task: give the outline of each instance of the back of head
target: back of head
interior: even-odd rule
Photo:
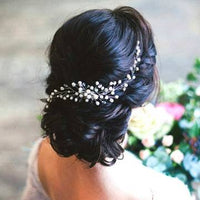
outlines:
[[[136,72],[136,78],[129,83],[126,91],[115,91],[119,98],[113,102],[109,102],[98,106],[94,104],[82,101],[76,102],[68,100],[64,101],[58,98],[53,100],[48,107],[44,107],[44,113],[41,124],[44,131],[45,135],[49,136],[52,147],[59,155],[67,157],[73,155],[82,160],[89,162],[91,168],[98,162],[104,165],[109,166],[115,163],[124,150],[119,143],[124,139],[132,109],[140,106],[154,95],[155,96],[159,84],[157,70],[155,66],[156,60],[156,51],[150,26],[137,10],[131,7],[123,6],[113,10],[107,9],[94,9],[86,11],[69,19],[56,31],[49,49],[49,59],[50,73],[47,79],[47,85],[46,92],[49,96],[53,90],[65,84],[70,84],[81,80],[90,85],[94,85],[97,80],[104,85],[108,84],[110,81],[121,80],[126,76],[134,62],[134,57],[137,41],[140,41],[141,55],[141,61],[138,66],[140,70]]]

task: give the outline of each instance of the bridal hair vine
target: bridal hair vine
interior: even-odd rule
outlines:
[[[133,66],[130,67],[130,71],[123,80],[112,81],[110,82],[109,83],[107,87],[103,86],[99,81],[95,81],[95,86],[86,84],[82,81],[78,81],[77,83],[73,82],[72,81],[71,86],[64,84],[58,89],[54,89],[50,94],[49,98],[45,100],[47,101],[46,109],[47,107],[48,109],[48,103],[51,103],[53,99],[58,98],[65,100],[69,99],[70,100],[75,102],[79,102],[82,101],[94,103],[98,106],[102,103],[105,104],[108,102],[114,102],[114,100],[119,98],[119,96],[115,94],[116,89],[117,90],[121,90],[126,91],[127,86],[128,88],[128,83],[132,80],[136,78],[135,73],[135,71],[139,71],[138,63],[141,61],[140,54],[141,51],[140,46],[140,41],[137,41],[135,56]]]

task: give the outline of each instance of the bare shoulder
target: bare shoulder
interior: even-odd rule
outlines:
[[[150,184],[155,195],[155,199],[168,200],[168,199],[173,200],[181,199],[182,200],[191,200],[192,197],[191,196],[188,187],[181,181],[177,178],[167,176],[161,173],[147,167],[143,166],[142,165],[143,176],[147,177],[146,178],[146,181]]]
[[[136,199],[139,200],[147,200],[152,199],[153,194],[152,193],[151,188],[147,181],[145,176],[143,176],[142,164],[141,162],[135,155],[128,151],[124,151],[124,159],[120,160],[118,160],[113,168],[111,168],[110,172],[109,177],[111,173],[112,178],[112,182],[119,188],[118,191],[122,190],[122,194],[123,192],[127,198],[124,199],[134,200]]]
[[[54,163],[53,162],[51,150],[49,143],[49,140],[47,136],[46,138],[44,138],[40,145],[40,148],[38,150],[38,177],[46,193],[49,194],[48,183],[47,185],[49,178],[49,174],[51,174],[53,175],[51,167],[52,167]]]
[[[142,163],[135,155],[127,151],[125,151],[123,164],[121,164],[121,168],[119,168],[123,173],[123,177],[119,177],[123,180],[123,185],[131,191],[133,191],[133,195],[135,195],[134,190],[137,189],[138,199],[148,199],[147,196],[153,195],[155,200],[159,199],[160,200],[175,200],[179,199],[184,200],[191,200],[191,196],[188,187],[181,181],[177,178],[173,178],[165,175],[152,169],[145,166]],[[144,194],[145,193],[149,194],[146,196],[140,196]]]

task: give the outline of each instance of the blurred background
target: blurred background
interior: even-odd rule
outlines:
[[[86,10],[96,8],[109,8],[113,9],[118,6],[127,5],[138,9],[151,24],[153,29],[158,50],[158,65],[160,74],[162,80],[167,82],[182,78],[189,72],[194,62],[195,58],[200,56],[200,0],[170,0],[166,1],[156,0],[75,0],[61,0],[57,1],[49,0],[0,0],[0,22],[1,26],[0,33],[0,200],[7,200],[20,199],[23,188],[25,184],[27,172],[27,159],[30,148],[34,141],[41,133],[40,124],[37,118],[41,111],[43,106],[39,99],[45,96],[44,90],[45,86],[44,80],[48,73],[47,58],[45,52],[55,32],[62,24],[67,19]]]

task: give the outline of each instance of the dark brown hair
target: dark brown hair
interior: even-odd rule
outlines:
[[[137,40],[140,40],[141,52],[141,61],[139,65],[140,70],[136,72],[136,79],[131,82],[125,92],[121,91],[118,92],[119,98],[115,102],[105,104],[98,106],[84,102],[64,101],[60,99],[56,99],[50,103],[49,107],[44,109],[44,113],[41,124],[46,136],[49,136],[51,144],[54,149],[59,155],[67,157],[73,155],[82,160],[89,162],[91,168],[98,162],[104,165],[109,166],[115,163],[124,150],[120,145],[118,141],[123,140],[124,136],[127,131],[127,127],[131,112],[133,108],[141,106],[144,102],[157,96],[159,89],[159,78],[156,66],[156,49],[154,43],[152,31],[149,24],[138,11],[131,7],[127,6],[123,6],[113,9],[94,9],[86,11],[69,19],[56,31],[49,49],[49,59],[50,73],[47,79],[47,84],[46,93],[49,95],[56,88],[58,88],[65,83],[68,84],[82,80],[88,84],[93,85],[96,80],[106,85],[108,82],[121,79],[128,73],[131,65],[133,65],[135,49]],[[110,162],[105,158],[111,158]],[[55,134],[56,139],[52,136]]]

